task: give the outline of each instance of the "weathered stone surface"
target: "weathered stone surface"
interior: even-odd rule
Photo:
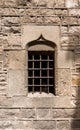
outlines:
[[[10,98],[8,98],[4,96],[0,96],[0,107],[7,107],[12,106],[13,102],[14,101]]]
[[[36,129],[52,129],[56,128],[56,122],[54,121],[33,121],[33,128]]]
[[[80,15],[80,9],[70,9],[69,11],[69,15],[73,16],[77,16]]]
[[[16,70],[9,70],[8,73],[8,85],[7,92],[8,96],[12,97],[13,96],[23,95],[21,96],[26,95],[25,81],[25,70],[20,70],[14,69]]]
[[[10,47],[15,50],[16,49],[21,49],[21,45],[22,47],[21,42],[21,36],[19,35],[11,35],[7,37],[8,44],[12,46]],[[8,49],[8,46],[5,46],[7,47],[5,47],[3,48]],[[14,38],[14,42],[13,40]]]
[[[37,109],[37,118],[42,119],[50,119],[51,118],[50,113],[50,109]]]
[[[63,16],[62,19],[62,24],[73,24],[71,25],[75,24],[78,24],[78,18],[74,17],[67,17]]]
[[[20,17],[2,17],[2,22],[1,20],[2,24],[2,25],[7,26],[17,25],[20,24]],[[10,14],[12,13],[10,12],[9,12]],[[14,12],[13,10],[12,12]],[[17,12],[16,11],[16,13],[17,13]],[[7,16],[7,13],[6,14]],[[9,14],[8,13],[8,15],[9,15]]]
[[[57,121],[57,126],[58,130],[65,130],[69,129],[70,125],[69,127],[69,121],[63,120],[65,121]]]
[[[75,75],[72,79],[72,85],[77,86],[75,85],[80,85],[80,77]]]
[[[25,120],[23,119],[30,120],[35,119],[36,115],[35,117],[35,112],[37,112],[33,109],[18,109],[20,108],[16,109],[12,109],[8,108],[10,109],[0,109],[0,119],[5,120],[15,120],[13,119],[19,120],[23,120],[21,119]]]
[[[78,117],[78,113],[75,113],[75,109],[58,109],[58,112],[57,109],[52,109],[51,112],[51,116],[53,119],[56,118],[60,119],[61,118],[73,118],[73,117],[77,118]],[[79,110],[78,108],[77,112]]]
[[[59,69],[57,70],[56,70],[58,74],[58,80],[57,78],[58,82],[58,86],[56,87],[56,91],[57,95],[71,95],[71,74],[70,69]],[[64,76],[64,74],[65,74],[65,75]]]
[[[73,86],[71,89],[71,93],[73,98],[78,98],[79,97],[79,93],[77,92],[79,91],[78,88],[79,90],[78,86]]]
[[[25,69],[26,68],[26,64],[25,59],[26,51],[22,50],[24,51],[18,50],[20,51],[10,51],[8,52],[9,56],[8,55],[9,65],[9,69],[13,69],[11,70],[18,69]],[[21,75],[21,77],[22,77],[22,76]]]
[[[30,108],[35,108],[33,107],[40,108],[46,108],[44,109],[49,108],[47,109],[52,108],[58,108],[56,107],[61,108],[68,108],[73,107],[70,101],[70,99],[71,98],[67,97],[61,96],[63,97],[42,97],[40,98],[36,97],[32,98],[28,97],[29,98],[25,97],[13,97],[14,102],[13,107],[21,107],[25,108],[23,107]]]
[[[57,60],[58,61],[57,66],[59,68],[71,68],[73,65],[73,52],[69,51],[70,52],[65,51],[61,50],[63,51],[58,51]]]
[[[9,129],[9,130],[14,128],[14,123],[11,121],[0,121],[0,129]]]
[[[21,129],[22,130],[32,130],[33,128],[33,122],[31,121],[16,121],[16,117],[15,119],[14,124],[14,129],[17,130]]]
[[[21,27],[19,26],[9,26],[11,27],[7,26],[3,26],[2,29],[2,31],[3,35],[8,36],[10,34],[20,35],[21,31]]]

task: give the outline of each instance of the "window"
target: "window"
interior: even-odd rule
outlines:
[[[41,93],[43,92],[50,93],[54,93],[54,52],[52,51],[29,51],[28,54],[28,88],[29,92],[33,92],[32,93],[36,92],[36,91]]]
[[[31,42],[32,47],[32,49],[28,49],[28,92],[30,92],[34,94],[35,92],[39,92],[40,94],[44,92],[48,94],[50,93],[55,94],[55,53],[54,49],[50,49],[47,45],[47,47],[40,46],[41,44],[44,45],[44,43],[47,43],[47,41],[43,42],[43,40],[38,39],[35,45],[34,44],[33,46]],[[38,50],[36,49],[37,47],[38,49]],[[36,45],[38,46],[35,46]],[[46,48],[48,49],[45,49]]]

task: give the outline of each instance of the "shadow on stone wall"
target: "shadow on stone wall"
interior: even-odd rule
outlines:
[[[72,116],[71,125],[71,130],[80,130],[80,28],[77,28],[76,26],[75,31],[74,29],[72,33],[70,33],[69,39],[69,43],[68,50],[72,51],[73,57],[73,65],[72,72],[73,70],[72,75],[72,87],[71,91],[72,89],[71,93],[72,91],[71,96],[71,100],[73,107],[72,105],[72,109],[74,109],[74,112]],[[67,60],[71,60],[68,52],[67,56]]]

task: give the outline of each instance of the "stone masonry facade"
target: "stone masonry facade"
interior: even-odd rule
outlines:
[[[80,88],[80,0],[0,0],[0,130],[80,130],[80,92],[79,94]],[[30,96],[28,95],[26,79],[27,79],[26,72],[26,61],[27,63],[26,54],[26,46],[29,42],[37,39],[41,35],[39,34],[43,34],[45,38],[49,40],[54,42],[57,46],[56,67],[55,66],[56,72],[56,83],[55,88],[56,94],[52,96],[49,95],[45,96],[40,95],[39,97],[35,96]]]

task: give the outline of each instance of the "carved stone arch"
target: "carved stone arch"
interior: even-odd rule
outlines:
[[[37,51],[41,50],[50,51],[54,51],[56,48],[56,44],[55,43],[44,38],[42,34],[41,34],[38,39],[32,41],[27,44],[27,50],[33,50]]]

